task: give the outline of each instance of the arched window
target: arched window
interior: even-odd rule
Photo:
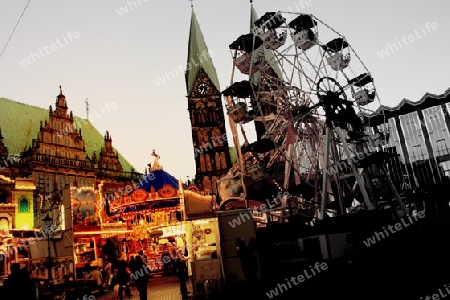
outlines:
[[[12,228],[9,228],[9,222],[7,218],[3,217],[1,218],[0,219],[0,230],[8,231],[10,229]]]
[[[29,211],[29,201],[26,196],[22,196],[19,200],[19,212],[24,213],[28,213]]]

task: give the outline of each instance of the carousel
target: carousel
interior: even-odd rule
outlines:
[[[142,249],[153,272],[163,272],[162,254],[167,253],[173,259],[181,256],[192,262],[204,258],[210,257],[213,252],[217,252],[216,239],[218,235],[217,222],[215,218],[215,198],[210,195],[205,195],[199,192],[194,185],[187,185],[164,170],[159,161],[161,157],[153,150],[152,154],[153,162],[149,164],[149,172],[141,181],[124,193],[116,189],[107,188],[101,193],[105,196],[105,212],[107,220],[114,223],[123,222],[131,231],[121,242],[126,257]]]

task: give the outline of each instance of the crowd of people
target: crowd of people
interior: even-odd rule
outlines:
[[[5,297],[7,299],[23,299],[36,300],[36,289],[32,280],[29,273],[25,267],[21,268],[19,263],[12,263],[11,266],[10,273],[0,288],[0,292],[1,298]]]
[[[96,295],[100,295],[108,291],[112,291],[121,300],[132,297],[131,288],[133,285],[138,292],[140,300],[146,300],[148,280],[152,271],[149,266],[147,258],[142,249],[136,252],[138,253],[128,255],[128,258],[124,257],[119,257],[104,255],[103,266],[92,266],[91,263],[86,263],[80,273],[84,279],[92,281],[93,287],[92,292]],[[34,284],[26,268],[21,269],[18,263],[11,264],[11,273],[0,288],[0,293],[4,295],[9,295],[13,293],[21,299],[35,299],[35,293]],[[180,280],[180,292],[183,299],[189,299],[189,294],[187,286],[187,281],[189,277],[188,272],[187,260],[185,256],[186,253],[176,251],[176,255],[165,250],[161,258],[164,268],[164,274],[167,275],[177,276]],[[29,285],[29,288],[24,288],[25,285]]]
[[[180,280],[180,292],[183,299],[188,299],[189,295],[187,287],[188,273],[188,267],[186,263],[188,254],[186,248],[185,251],[174,250],[172,251],[165,250],[162,254],[161,259],[163,266],[163,276],[177,275]]]
[[[100,286],[101,284],[103,290],[111,290],[118,294],[118,298],[121,300],[125,297],[131,298],[131,285],[136,287],[138,291],[140,299],[147,299],[147,281],[151,271],[147,264],[147,258],[143,252],[143,250],[139,250],[137,253],[129,255],[128,260],[123,257],[119,258],[112,256],[110,257],[106,256],[104,262],[102,276]],[[90,272],[89,276],[93,279],[98,278],[96,275]]]
[[[147,300],[147,290],[148,278],[152,271],[148,265],[148,260],[142,249],[136,253],[129,255],[127,260],[123,257],[119,258],[113,257],[105,257],[103,267],[101,271],[93,268],[88,264],[85,266],[84,275],[86,279],[95,279],[98,286],[103,292],[109,290],[117,293],[118,299],[122,300],[126,297],[131,298],[131,285],[137,288],[140,300]],[[166,250],[161,258],[164,268],[164,274],[178,276],[180,280],[180,291],[183,299],[188,298],[187,279],[188,281],[188,269],[185,258],[179,255],[175,257],[167,252]]]

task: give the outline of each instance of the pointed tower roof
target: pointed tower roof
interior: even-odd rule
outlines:
[[[258,20],[257,14],[255,8],[254,10],[253,1],[250,1],[251,5],[250,20],[250,25],[249,27],[251,32],[254,27],[255,27],[254,23],[257,19]]]
[[[264,54],[265,60],[269,63],[271,67],[278,77],[279,78],[283,78],[282,73],[276,60],[272,51],[272,50],[264,48],[262,44],[256,51],[265,53]],[[254,22],[258,20],[258,17],[253,5],[253,1],[250,1],[251,5],[250,22],[250,32],[252,33],[254,28],[255,28]],[[260,73],[259,71],[250,75],[250,82],[251,82],[255,85],[259,84],[260,77]],[[257,52],[254,53],[257,54]]]
[[[189,95],[191,92],[198,73],[201,68],[205,71],[217,90],[221,91],[220,90],[219,82],[216,71],[199,25],[194,10],[192,9],[190,29],[188,47],[188,52],[186,72],[186,80],[187,94]]]

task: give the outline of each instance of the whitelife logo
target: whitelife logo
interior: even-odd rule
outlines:
[[[214,52],[210,50],[208,51],[204,50],[201,55],[199,54],[198,53],[197,61],[193,58],[190,59],[190,63],[189,61],[186,66],[182,65],[174,66],[172,67],[173,71],[168,71],[164,72],[164,75],[160,77],[155,80],[153,80],[154,84],[158,87],[179,76],[184,76],[186,71],[190,70],[194,67],[200,66],[205,60],[214,58],[215,56]]]
[[[439,293],[435,293],[431,296],[427,295],[424,297],[420,297],[420,300],[440,300],[450,295],[450,288],[449,284],[444,284],[445,291],[441,288],[437,289]],[[447,293],[445,293],[446,290]]]
[[[1,171],[6,168],[10,167],[16,163],[18,163],[20,160],[21,156],[16,154],[14,155],[9,154],[7,158],[3,157],[3,163],[0,158],[0,171]]]
[[[402,218],[401,221],[393,225],[388,225],[387,228],[383,225],[383,231],[381,232],[377,232],[377,230],[373,236],[363,241],[363,242],[367,248],[382,240],[386,238],[391,234],[389,233],[393,234],[399,231],[404,228],[409,226],[414,223],[414,221],[418,222],[416,221],[425,217],[425,212],[423,211],[419,211],[416,215],[412,216],[408,216],[407,218]]]
[[[133,10],[138,7],[143,5],[145,3],[149,2],[149,0],[142,0],[142,3],[141,0],[137,0],[135,1],[127,1],[127,4],[117,9],[116,8],[116,13],[120,16],[122,16]]]
[[[139,278],[143,277],[148,274],[149,274],[149,270],[148,266],[144,264],[142,268],[140,270],[136,270],[135,272],[131,274],[131,277],[135,280],[139,279]]]
[[[19,61],[19,65],[23,68],[40,59],[50,54],[67,45],[75,40],[80,38],[80,33],[77,31],[73,32],[69,31],[68,33],[62,35],[62,41],[58,38],[55,43],[54,43],[49,46],[38,47],[38,52],[30,52],[29,56],[21,61]]]
[[[287,192],[281,193],[283,192],[279,192],[276,197],[272,195],[273,199],[270,202],[268,198],[266,201],[267,205],[263,203],[258,207],[256,207],[256,206],[244,213],[240,213],[239,216],[232,220],[228,222],[231,227],[234,228],[240,225],[248,220],[250,220],[254,217],[254,213],[260,214],[266,212],[266,210],[274,208],[281,204],[282,204],[283,198],[285,199],[291,195]],[[279,207],[280,209],[285,207]]]
[[[416,28],[416,31],[415,29],[413,34],[409,34],[407,37],[403,36],[399,39],[397,37],[396,41],[397,42],[392,44],[388,42],[388,46],[377,53],[377,55],[381,58],[383,58],[396,51],[397,51],[402,48],[419,39],[420,39],[428,34],[433,30],[437,30],[438,28],[438,24],[434,22],[432,23],[428,22],[424,25],[425,29],[424,27],[420,26],[421,32],[420,34]]]
[[[289,279],[285,278],[286,283],[278,283],[275,288],[266,293],[269,299],[271,299],[277,296],[285,291],[292,289],[291,281],[295,286],[303,282],[307,279],[309,279],[319,274],[323,271],[328,269],[328,265],[324,262],[320,263],[316,262],[314,266],[309,266],[309,273],[307,269],[303,269],[303,274],[300,274],[296,277],[293,276]]]
[[[89,119],[90,120],[84,119],[78,119],[71,124],[66,124],[63,129],[58,131],[57,133],[58,137],[62,137],[66,135],[68,135],[74,132],[76,132],[76,128],[81,128],[81,123],[86,124],[92,123],[93,121],[98,119],[117,109],[118,107],[117,103],[115,102],[109,103],[111,102],[106,102],[103,106],[99,106],[100,110],[100,114],[96,109],[92,111],[94,116]]]

